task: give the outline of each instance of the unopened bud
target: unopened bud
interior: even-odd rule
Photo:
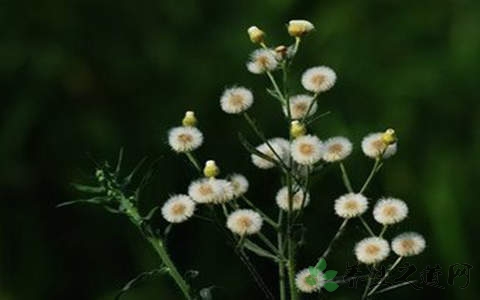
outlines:
[[[264,42],[265,33],[260,29],[256,26],[250,26],[247,31],[250,39],[252,43],[259,44]]]
[[[301,37],[303,36],[314,29],[314,25],[310,22],[305,20],[290,20],[288,24],[288,33],[293,37]]]
[[[296,138],[302,136],[306,134],[306,126],[298,121],[292,121],[291,124],[290,129],[290,133],[293,138]]]
[[[197,120],[193,111],[187,111],[182,121],[183,126],[188,126],[192,127],[196,126],[197,122]]]
[[[383,133],[382,138],[382,140],[386,145],[390,145],[396,143],[397,141],[397,137],[394,129],[388,129]]]
[[[214,160],[208,160],[205,165],[204,169],[203,170],[204,175],[209,178],[216,177],[220,172],[220,171]]]

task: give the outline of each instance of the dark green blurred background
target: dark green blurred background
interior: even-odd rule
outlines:
[[[347,163],[357,187],[369,171],[371,162],[362,156],[358,143],[366,133],[395,127],[400,138],[399,153],[388,162],[368,193],[371,198],[392,194],[408,201],[412,216],[388,234],[414,229],[425,234],[429,246],[425,254],[411,260],[419,267],[414,279],[425,266],[439,263],[444,270],[440,278],[446,289],[426,288],[420,292],[408,287],[389,293],[392,299],[435,297],[439,299],[473,299],[478,296],[479,194],[480,110],[478,92],[480,73],[480,2],[471,0],[455,1],[247,1],[131,1],[55,0],[37,1],[13,0],[0,3],[0,82],[2,94],[0,138],[0,299],[110,299],[127,280],[156,266],[158,260],[128,221],[96,207],[84,206],[55,209],[55,204],[80,197],[69,185],[70,181],[90,182],[94,161],[114,160],[121,146],[126,148],[126,167],[131,168],[144,156],[161,159],[161,169],[144,194],[143,209],[162,203],[170,193],[185,192],[194,172],[184,159],[171,153],[166,144],[166,129],[177,124],[186,109],[195,110],[206,138],[199,157],[216,159],[226,173],[235,171],[247,174],[252,184],[250,195],[263,208],[274,213],[273,196],[280,185],[274,173],[255,170],[238,141],[239,130],[255,141],[241,119],[228,116],[220,111],[217,99],[226,85],[240,84],[253,88],[257,99],[251,111],[270,136],[285,135],[280,110],[264,91],[265,79],[247,73],[244,63],[253,47],[246,36],[245,29],[254,23],[267,31],[269,43],[290,43],[284,25],[290,18],[306,18],[315,24],[317,31],[305,39],[294,68],[295,79],[309,66],[327,64],[339,75],[336,87],[321,99],[320,109],[333,113],[316,123],[314,130],[323,138],[335,135],[348,135],[358,147]],[[201,273],[193,284],[198,287],[216,284],[217,299],[263,299],[246,270],[215,228],[196,219],[175,228],[169,242],[172,255],[182,270],[197,269]],[[306,217],[308,242],[299,254],[299,267],[313,264],[340,222],[332,213],[332,200],[344,192],[337,169],[331,167],[314,185],[312,203]],[[156,277],[129,293],[124,299],[180,299],[174,284],[165,277]],[[346,261],[353,262],[352,246],[361,236],[353,225],[329,261],[329,267],[343,272]],[[470,286],[464,290],[446,284],[448,265],[465,262],[474,266]],[[255,259],[268,284],[275,290],[276,270],[267,260]],[[354,299],[350,290],[343,288],[331,295],[333,299]],[[297,79],[290,88],[301,92]],[[160,218],[156,220],[160,228],[166,225]]]

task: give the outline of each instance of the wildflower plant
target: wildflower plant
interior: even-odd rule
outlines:
[[[367,158],[373,159],[372,169],[359,189],[353,186],[344,163],[355,147],[347,137],[337,136],[322,139],[311,130],[311,124],[323,116],[318,98],[333,88],[337,80],[336,72],[328,66],[316,66],[306,69],[300,79],[294,79],[306,90],[301,94],[291,94],[289,89],[290,69],[304,37],[314,30],[314,24],[304,20],[291,20],[286,29],[293,40],[291,45],[268,46],[265,32],[256,26],[249,27],[247,32],[252,43],[259,47],[251,52],[245,68],[255,76],[263,76],[269,84],[266,91],[274,99],[272,103],[280,106],[284,121],[284,137],[268,137],[250,113],[255,103],[255,94],[246,87],[234,85],[220,93],[219,106],[225,113],[242,117],[256,137],[255,143],[240,135],[240,141],[247,152],[253,165],[264,170],[275,169],[279,170],[281,184],[276,195],[271,195],[271,203],[277,206],[277,216],[270,216],[259,208],[249,197],[249,181],[246,176],[235,172],[225,177],[214,159],[202,160],[194,153],[204,142],[204,135],[198,127],[195,112],[187,111],[179,126],[168,130],[168,143],[173,152],[185,156],[196,171],[183,191],[175,191],[161,206],[155,206],[147,215],[141,215],[138,209],[139,195],[146,180],[132,187],[132,180],[139,168],[124,178],[120,175],[121,155],[115,169],[107,163],[98,167],[96,173],[97,184],[93,186],[76,185],[79,190],[95,195],[90,199],[68,202],[60,206],[81,202],[101,205],[111,212],[126,216],[158,254],[162,265],[157,271],[171,276],[186,299],[211,299],[211,288],[193,288],[171,260],[164,242],[166,232],[195,216],[215,223],[230,243],[234,252],[245,265],[262,292],[265,299],[295,300],[300,298],[300,293],[319,293],[323,290],[334,292],[341,283],[335,280],[338,271],[326,270],[326,259],[349,223],[358,222],[366,230],[358,233],[361,238],[352,248],[353,255],[361,264],[377,267],[394,253],[398,258],[389,267],[384,277],[375,283],[370,277],[360,298],[364,299],[376,293],[392,270],[406,257],[420,254],[425,248],[425,240],[419,233],[402,233],[390,242],[385,237],[386,231],[407,217],[409,208],[404,201],[394,198],[381,198],[373,207],[373,218],[383,228],[377,234],[363,217],[372,205],[366,194],[368,186],[389,158],[396,154],[398,141],[394,129],[368,134],[361,143],[361,149]],[[325,232],[322,238],[330,241],[315,265],[299,270],[296,260],[301,249],[300,237],[295,232],[307,212],[306,207],[319,201],[311,191],[313,175],[324,170],[326,166],[338,168],[346,190],[345,194],[330,200],[332,212],[342,220],[336,233]],[[278,270],[278,291],[274,292],[266,285],[250,258],[252,254],[271,261]],[[158,208],[168,225],[165,231],[155,229],[150,221]],[[133,285],[131,281],[121,292],[126,292]]]

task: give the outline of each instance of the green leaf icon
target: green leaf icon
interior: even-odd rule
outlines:
[[[339,286],[337,283],[333,282],[326,282],[324,286],[325,290],[329,291],[327,292],[332,292],[336,290]]]
[[[317,284],[317,280],[311,275],[307,276],[305,279],[306,283],[312,286],[315,286]]]
[[[330,270],[326,272],[325,272],[323,276],[325,280],[332,280],[336,276],[338,272],[334,270]]]
[[[322,271],[326,269],[327,264],[325,260],[326,259],[321,258],[318,262],[315,267],[317,270]]]
[[[316,276],[317,278],[320,272],[319,270],[313,267],[309,267],[309,269],[308,267],[310,275],[316,278]]]

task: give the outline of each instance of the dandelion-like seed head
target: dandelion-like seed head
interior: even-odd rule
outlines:
[[[282,148],[282,147],[275,143],[270,143],[269,141],[271,148],[265,143],[257,147],[256,150],[262,153],[271,159],[272,160],[268,160],[257,155],[252,153],[251,157],[252,163],[259,168],[264,169],[274,168],[275,164],[273,161],[278,161],[278,159],[275,153],[281,158],[284,157],[285,154]],[[271,150],[273,149],[274,151]]]
[[[190,218],[193,214],[195,209],[195,204],[189,196],[185,195],[174,195],[167,200],[164,204],[161,210],[164,219],[171,223],[180,223],[185,221]]]
[[[383,198],[378,201],[375,206],[373,210],[373,215],[375,220],[379,223],[385,225],[389,225],[401,222],[403,220],[407,217],[408,213],[408,208],[407,204],[403,201],[398,199],[392,198]]]
[[[336,81],[336,75],[334,71],[330,68],[325,66],[319,66],[308,69],[303,73],[301,81],[304,88],[309,91],[317,93],[323,92],[328,90],[333,87]]]
[[[357,217],[363,214],[367,210],[368,206],[368,201],[366,197],[361,194],[350,193],[345,195],[344,195],[335,200],[335,204],[334,206],[336,214],[341,217],[347,219]]]
[[[228,216],[227,221],[227,227],[234,233],[240,235],[249,235],[257,233],[260,231],[263,223],[261,216],[256,212],[252,210],[248,209],[240,209],[233,212]]]
[[[256,26],[252,26],[248,28],[247,32],[252,43],[258,44],[264,42],[265,35],[264,31],[263,31]]]
[[[351,142],[347,138],[343,137],[334,137],[329,139],[324,142],[325,153],[323,155],[323,159],[328,162],[335,162],[340,161],[344,159],[350,155],[353,147]]]
[[[235,198],[235,192],[233,187],[230,181],[222,179],[215,179],[213,183],[214,184],[219,187],[218,188],[218,192],[216,196],[213,201],[214,203],[218,204],[225,203]]]
[[[250,60],[247,64],[247,68],[250,72],[255,74],[259,74],[276,69],[278,65],[278,61],[277,61],[275,56],[275,52],[269,49],[257,49],[250,55]]]
[[[381,157],[384,158],[388,158],[394,155],[397,151],[397,143],[388,144],[384,140],[384,133],[372,133],[366,136],[362,141],[362,150],[366,156],[372,158],[376,159]]]
[[[190,152],[196,149],[202,145],[203,141],[203,135],[200,130],[194,127],[188,126],[184,126],[180,127],[176,127],[171,129],[168,134],[168,142],[171,148],[176,152],[181,153]]]
[[[244,176],[240,174],[232,174],[229,178],[229,180],[233,189],[233,194],[234,192],[235,197],[239,197],[246,193],[247,192],[249,187],[249,183],[245,176]]]
[[[392,250],[398,255],[404,257],[417,255],[424,251],[426,246],[426,242],[423,236],[417,233],[413,232],[407,232],[399,235],[392,240]]]
[[[301,189],[297,186],[292,187],[292,193],[293,193],[291,201],[292,210],[298,210],[308,205],[310,201],[310,197],[309,193],[306,193]],[[276,202],[279,207],[287,212],[289,209],[289,198],[288,187],[282,187],[277,193],[276,198]]]
[[[316,277],[314,277],[315,281],[315,285],[311,285],[307,282],[307,278],[311,275],[308,269],[303,269],[296,274],[295,278],[295,282],[297,289],[304,293],[311,293],[320,291],[320,290],[325,284],[324,274],[320,271]]]
[[[382,238],[378,237],[370,237],[364,239],[357,243],[354,250],[357,260],[362,263],[369,264],[379,263],[388,257],[390,250],[389,243]]]
[[[317,110],[318,106],[316,102],[313,97],[309,95],[301,94],[302,95],[297,95],[290,97],[289,101],[290,105],[290,113],[292,119],[301,119],[305,117],[308,111],[308,116],[312,116]],[[287,117],[288,115],[287,106],[284,106],[284,112]]]
[[[200,203],[215,203],[218,196],[222,191],[222,187],[216,183],[218,182],[213,178],[203,178],[196,180],[191,183],[188,189],[188,194],[195,202]]]
[[[244,87],[232,87],[234,88],[229,88],[224,91],[220,99],[220,104],[223,111],[229,114],[238,114],[247,110],[253,103],[253,96],[252,92],[248,89]]]
[[[306,135],[298,137],[294,140],[291,146],[291,154],[293,159],[298,163],[302,165],[312,165],[318,162],[322,157],[324,153],[324,145],[317,136],[311,135]]]
[[[314,30],[314,25],[310,22],[306,20],[293,20],[289,21],[287,29],[288,29],[288,33],[293,37],[301,37],[313,30]]]

